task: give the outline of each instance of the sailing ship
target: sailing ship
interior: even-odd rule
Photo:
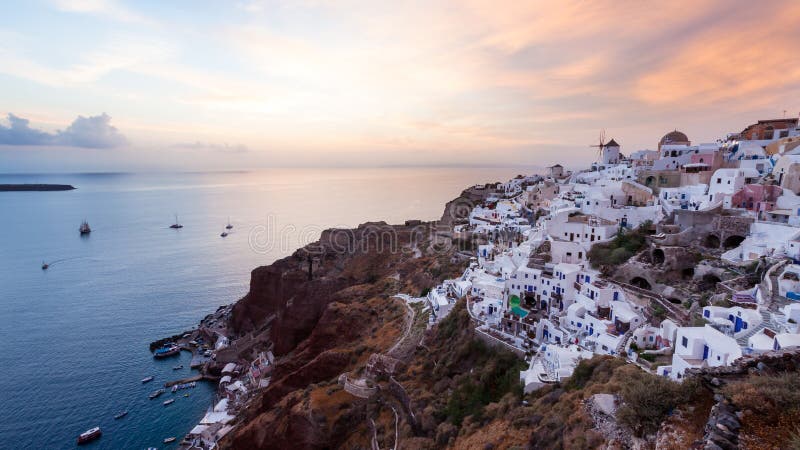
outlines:
[[[170,226],[170,228],[174,229],[178,229],[183,228],[183,227],[184,226],[179,223],[177,213],[175,216],[175,223]]]
[[[85,219],[80,226],[79,231],[81,235],[85,235],[91,233],[91,229],[87,221]]]

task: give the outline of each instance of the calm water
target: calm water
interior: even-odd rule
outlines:
[[[0,343],[0,366],[4,368],[0,412],[0,448],[74,448],[76,435],[99,424],[105,435],[86,449],[143,449],[149,446],[169,448],[160,442],[170,436],[182,437],[204,414],[213,397],[214,387],[204,383],[189,392],[189,399],[179,395],[170,407],[161,406],[170,393],[150,402],[146,395],[167,380],[189,376],[189,356],[155,362],[148,351],[149,341],[188,329],[220,305],[235,301],[247,292],[250,270],[293,252],[299,245],[315,240],[323,228],[354,225],[371,219],[397,223],[409,218],[432,219],[440,217],[444,203],[472,183],[509,179],[517,171],[496,169],[430,169],[280,170],[240,173],[186,174],[145,174],[0,175],[0,183],[66,183],[79,187],[76,191],[0,193]],[[88,238],[79,237],[78,226],[86,218],[94,230]],[[176,212],[185,226],[181,231],[168,229]],[[219,236],[229,217],[235,229],[226,239]],[[113,415],[126,408],[129,416],[115,422]],[[153,374],[156,381],[142,386],[140,379]],[[41,261],[54,262],[48,271],[40,270]],[[173,373],[171,367],[183,362],[186,369]]]

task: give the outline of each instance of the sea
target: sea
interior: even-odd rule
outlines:
[[[441,216],[445,203],[472,184],[507,180],[521,171],[514,168],[363,168],[355,169],[277,169],[237,172],[169,173],[0,174],[0,183],[45,183],[74,185],[77,190],[46,192],[0,192],[0,378],[0,449],[75,449],[77,434],[99,425],[104,435],[82,449],[167,449],[178,445],[161,443],[173,435],[178,441],[201,419],[213,402],[217,386],[201,381],[197,387],[149,400],[147,394],[168,381],[191,376],[188,353],[164,360],[154,360],[148,348],[150,342],[191,328],[221,305],[233,303],[247,293],[251,269],[272,262],[317,239],[322,230],[333,227],[353,227],[368,220],[401,223],[407,219],[433,220]],[[85,219],[93,232],[82,237],[77,230]],[[226,238],[220,236],[229,222],[233,227]],[[178,230],[168,228],[177,219],[184,227]],[[125,409],[130,413],[117,421],[114,415]],[[144,385],[141,380],[151,374],[156,379]],[[170,398],[177,400],[167,407],[161,403]]]

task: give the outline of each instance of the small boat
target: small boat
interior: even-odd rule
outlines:
[[[182,365],[175,366],[174,365],[173,370],[180,370],[184,368],[185,367],[181,364]]]
[[[100,437],[102,434],[100,427],[95,427],[86,431],[78,436],[77,440],[77,444],[80,445],[94,440]]]
[[[184,397],[189,397],[189,395],[190,394],[186,393],[185,392]]]
[[[154,378],[154,376],[150,376],[143,378],[141,381],[143,384],[152,381]]]
[[[168,344],[170,345],[165,345],[160,348],[156,349],[152,355],[156,358],[163,358],[176,355],[180,353],[180,347],[174,344]]]
[[[167,406],[175,402],[175,399],[170,399],[163,402],[164,407],[165,406]]]
[[[79,231],[81,235],[83,235],[91,233],[91,229],[87,221],[84,220],[80,226]]]
[[[174,229],[178,229],[183,228],[183,225],[180,224],[178,220],[178,216],[176,214],[175,216],[175,223],[170,226],[170,228]]]
[[[174,442],[177,439],[174,437],[168,437],[163,440],[163,444],[164,442],[165,444]]]
[[[232,229],[233,227],[233,226],[230,222],[230,218],[228,218],[228,222],[225,228],[228,230]]]
[[[113,419],[118,420],[124,417],[128,414],[128,410],[124,410],[115,415]]]
[[[163,394],[166,391],[163,389],[159,389],[153,392],[149,395],[149,399],[154,399]]]
[[[43,262],[41,267],[43,271],[44,270],[47,270],[49,268],[49,264],[45,262]]]
[[[228,232],[224,231],[220,234],[221,238],[222,236],[223,238],[228,236]]]

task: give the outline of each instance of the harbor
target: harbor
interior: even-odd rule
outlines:
[[[167,381],[163,385],[174,397],[164,402],[165,406],[172,404],[175,398],[179,398],[182,391],[194,389],[200,382],[214,387],[215,392],[205,415],[184,437],[179,443],[179,449],[214,449],[218,441],[234,429],[233,423],[237,415],[254,395],[268,386],[274,358],[270,350],[262,350],[270,346],[265,333],[253,334],[232,339],[227,328],[231,310],[231,305],[219,308],[216,312],[205,317],[196,328],[181,334],[155,341],[149,345],[154,354],[175,348],[192,354],[190,370],[199,372],[188,377]],[[254,356],[251,360],[242,359],[237,356],[251,350]]]

